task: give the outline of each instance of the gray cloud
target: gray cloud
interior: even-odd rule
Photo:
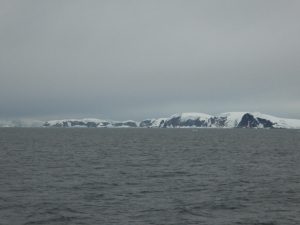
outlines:
[[[0,19],[0,118],[16,118],[97,117],[117,119],[141,118],[163,116],[182,111],[196,111],[214,114],[225,111],[259,111],[281,116],[300,118],[300,94],[299,90],[300,76],[300,28],[300,1],[238,1],[177,1],[173,0],[155,1],[70,1],[7,1],[1,1]]]

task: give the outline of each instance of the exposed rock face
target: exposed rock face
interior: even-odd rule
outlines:
[[[275,128],[272,126],[276,123],[274,123],[269,120],[261,118],[258,117],[257,119],[260,124],[262,124],[264,128]]]
[[[211,125],[215,125],[214,126],[219,128],[220,127],[225,127],[225,125],[227,118],[225,117],[220,116],[222,117],[212,117],[210,120]]]
[[[260,127],[267,128],[273,128],[274,123],[273,123],[269,120],[257,117],[256,119],[253,115],[249,114],[251,113],[245,113],[237,127],[242,128],[256,128]]]
[[[185,121],[183,121],[182,122],[181,117],[177,117],[170,119],[163,123],[163,126],[164,128],[169,127],[208,127],[208,122],[204,120],[199,119],[189,119]]]
[[[254,117],[254,116],[248,113],[246,113],[242,118],[239,124],[238,123],[238,127],[247,127],[251,128],[256,127],[260,124],[259,123]]]
[[[138,123],[134,121],[127,121],[123,122],[114,122],[113,121],[112,126],[119,127],[138,127]]]
[[[163,128],[166,120],[165,118],[161,118],[159,119],[148,119],[144,120],[139,123],[139,127],[146,128]]]
[[[213,116],[207,114],[199,113],[182,113],[180,114],[176,114],[170,117],[160,121],[160,127],[167,128],[187,127],[209,127],[211,122],[210,120]]]
[[[148,119],[141,121],[139,125],[141,127],[146,128],[144,127],[148,128],[151,127],[153,123],[151,119]]]
[[[178,117],[174,117],[170,119],[165,122],[164,122],[163,126],[164,128],[169,127],[179,127],[181,123],[181,119],[180,121],[181,117],[179,115]]]

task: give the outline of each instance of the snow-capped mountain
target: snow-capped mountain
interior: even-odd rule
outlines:
[[[253,112],[255,113],[246,113],[243,115],[239,124],[239,127],[244,127],[248,125],[248,123],[250,127],[262,127],[279,128],[296,129],[300,129],[300,120],[294,119],[281,118],[257,112]]]
[[[138,122],[132,120],[122,121],[105,120],[89,118],[83,119],[74,119],[52,120],[44,122],[35,120],[0,121],[0,127],[67,127],[110,128],[138,128],[136,127],[145,128],[277,128],[296,129],[300,129],[300,120],[281,118],[257,112],[225,112],[227,113],[222,113],[216,116],[202,113],[185,113],[175,114],[166,118],[148,119]]]
[[[147,120],[140,122],[140,127],[146,127],[153,128],[151,127],[172,128],[196,127],[203,128],[266,128],[279,128],[300,129],[300,120],[280,118],[257,112],[252,113],[248,112],[229,112],[225,113],[221,113],[220,115],[216,116],[200,113],[186,113],[176,114],[168,118],[164,118]]]
[[[228,113],[223,113],[218,116],[219,119],[224,119],[224,127],[231,128],[237,127],[240,128],[246,127],[253,128],[277,128],[296,129],[300,129],[300,120],[295,119],[291,119],[281,118],[257,112],[226,112]]]

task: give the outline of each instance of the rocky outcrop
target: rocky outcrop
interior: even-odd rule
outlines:
[[[273,128],[274,123],[267,119],[257,117],[255,118],[252,114],[248,113],[245,113],[242,118],[237,127],[242,128]]]

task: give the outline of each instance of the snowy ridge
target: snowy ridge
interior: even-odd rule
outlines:
[[[242,118],[247,112],[225,112],[227,113],[222,113],[217,116],[220,118],[226,118],[226,121],[224,125],[225,127],[230,128],[237,127]]]
[[[107,128],[138,128],[136,127],[145,128],[275,128],[296,129],[300,129],[300,119],[290,119],[277,117],[257,112],[230,112],[222,113],[216,116],[203,113],[186,112],[184,113],[178,113],[166,118],[148,119],[138,122],[132,120],[120,121],[107,120],[91,118],[77,119],[72,119],[52,120],[44,122],[36,120],[26,120],[4,121],[0,121],[0,127],[62,127],[66,128],[70,127]]]
[[[203,113],[197,113],[194,112],[190,113],[173,114],[170,118],[165,119],[164,123],[162,127],[168,128],[185,127],[207,127],[210,122],[209,121],[213,116]]]
[[[191,113],[187,113],[175,114],[171,116],[171,118],[178,117],[180,117],[180,120],[183,122],[184,121],[200,119],[204,119],[207,120],[213,116],[203,113],[197,113],[193,112]]]
[[[85,118],[83,119],[68,119],[56,120],[52,120],[45,122],[43,126],[46,127],[106,127],[110,122],[105,120],[92,118]]]

